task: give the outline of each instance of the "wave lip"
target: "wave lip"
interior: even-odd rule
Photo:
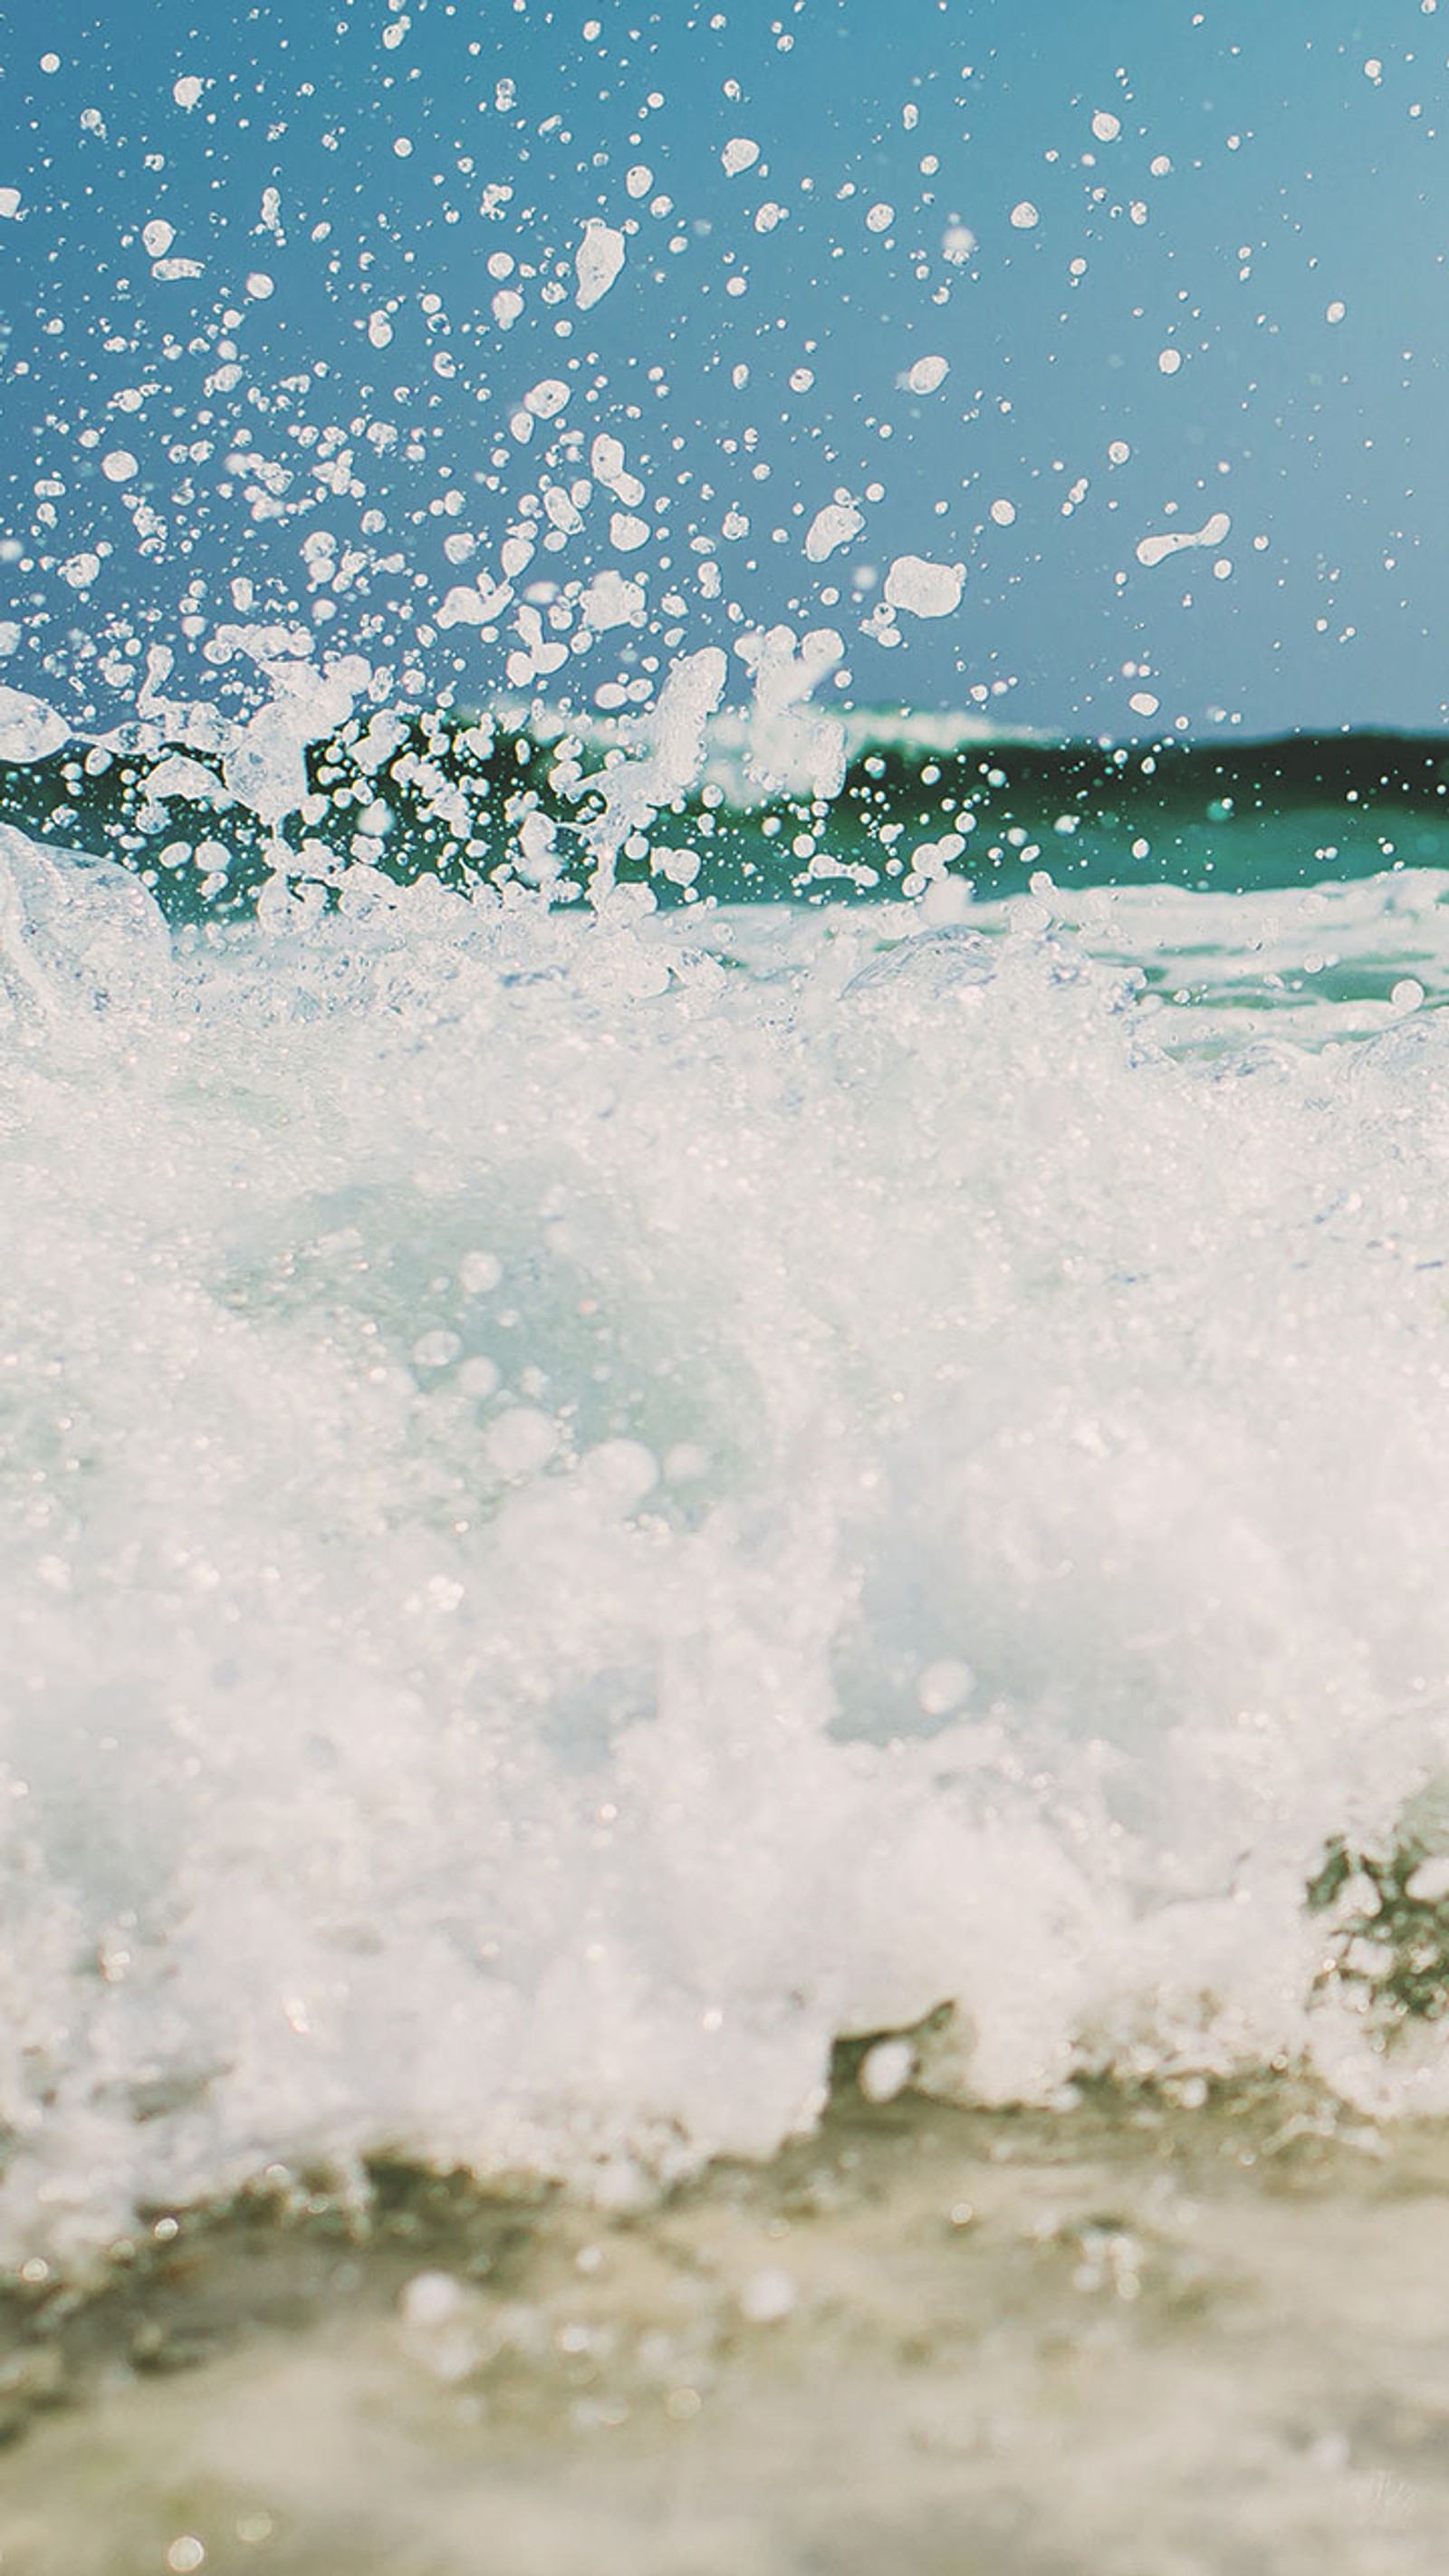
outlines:
[[[356,691],[353,665],[322,675],[291,664],[289,686],[244,723],[207,708],[147,699],[148,713],[90,742],[8,734],[0,743],[0,813],[31,840],[110,858],[141,878],[172,922],[224,925],[293,902],[335,908],[343,880],[368,866],[387,884],[431,878],[452,892],[536,888],[561,907],[586,899],[599,866],[664,910],[777,900],[943,907],[1022,894],[1043,873],[1074,893],[1111,887],[1262,894],[1449,867],[1444,737],[1375,734],[1127,743],[1059,741],[1004,731],[970,715],[816,709],[806,702],[820,665],[783,629],[755,641],[760,704],[753,713],[668,704],[629,718],[569,722],[557,711],[501,706],[481,716],[403,717],[388,707],[338,719]],[[707,653],[678,678],[714,704],[721,666]]]

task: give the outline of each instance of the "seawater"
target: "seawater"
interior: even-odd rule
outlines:
[[[1292,2064],[1374,2114],[1449,2109],[1444,2051],[1449,1614],[1441,1557],[1449,1496],[1449,877],[1411,866],[1349,883],[1061,888],[1048,868],[1004,898],[943,866],[917,901],[659,905],[649,884],[402,883],[361,862],[259,904],[256,918],[171,920],[136,871],[8,825],[0,842],[0,1630],[7,1642],[0,1766],[0,2251],[72,2259],[150,2207],[209,2199],[281,2170],[346,2177],[385,2153],[489,2175],[529,2170],[623,2201],[727,2151],[762,2156],[818,2118],[838,2037],[906,2030],[916,2079],[947,2095],[1054,2105],[1102,2071],[1194,2096],[1215,2077]],[[1284,822],[1280,876],[1302,875],[1301,835]]]

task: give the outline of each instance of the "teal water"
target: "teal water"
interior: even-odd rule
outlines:
[[[754,758],[749,737],[717,726],[702,778],[667,803],[660,831],[615,861],[619,881],[647,883],[661,907],[698,902],[909,900],[942,874],[984,896],[1020,893],[1042,869],[1063,887],[1173,885],[1205,892],[1307,886],[1449,864],[1449,751],[1438,738],[1367,733],[1262,742],[1168,742],[1152,750],[976,737],[965,719],[879,715],[852,718],[823,786],[809,735],[771,763]],[[547,880],[559,890],[588,883],[584,829],[602,801],[591,785],[638,740],[621,726],[581,735],[512,718],[368,716],[364,712],[332,739],[307,746],[303,785],[311,791],[293,877],[327,884],[345,866],[371,861],[402,883],[430,874],[449,887]],[[268,873],[268,828],[231,787],[221,744],[206,752],[152,718],[22,764],[0,762],[0,815],[47,840],[110,856],[142,876],[171,918],[245,916]],[[527,819],[533,844],[551,826],[547,866],[519,846]]]

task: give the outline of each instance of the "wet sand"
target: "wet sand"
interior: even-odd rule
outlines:
[[[607,2214],[540,2190],[499,2191],[387,2169],[365,2224],[326,2197],[158,2219],[86,2294],[42,2279],[8,2287],[0,2327],[0,2561],[3,2576],[241,2576],[787,2576],[1411,2576],[1443,2569],[1449,2523],[1449,2136],[1423,2127],[1382,2136],[1284,2081],[1186,2107],[1103,2094],[1064,2114],[984,2113],[905,2096],[879,2107],[843,2085],[820,2133],[760,2168],[721,2168],[648,2210]]]

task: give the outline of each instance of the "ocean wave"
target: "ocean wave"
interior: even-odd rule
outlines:
[[[1449,2109],[1432,1959],[1404,1983],[1434,1924],[1449,1638],[1438,1545],[1447,1502],[1449,1038],[1422,993],[1322,1000],[1308,1045],[1241,914],[1215,896],[1072,909],[1040,891],[914,935],[899,909],[656,912],[640,885],[570,908],[518,884],[463,893],[353,867],[325,906],[288,896],[250,927],[167,932],[133,878],[10,838],[2,852],[0,1129],[8,1258],[0,1282],[0,1614],[9,1646],[0,1775],[0,2082],[6,2251],[99,2242],[139,2204],[210,2196],[282,2164],[347,2172],[378,2151],[626,2189],[724,2152],[762,2153],[817,2114],[838,2035],[929,2025],[921,2079],[988,2099],[1052,2100],[1095,2069],[1180,2083],[1292,2058],[1372,2108]],[[1343,896],[1361,964],[1436,943],[1438,892],[1393,879]],[[1152,967],[1170,934],[1204,981],[1174,1012]],[[1271,936],[1323,938],[1317,898],[1288,897]],[[1261,979],[1221,1010],[1228,959]]]
[[[606,841],[611,882],[646,885],[664,910],[718,902],[915,903],[943,888],[988,899],[1023,893],[1042,871],[1062,885],[1250,893],[1449,867],[1443,739],[1370,733],[1257,742],[1168,739],[1149,748],[1035,737],[969,714],[814,708],[806,640],[778,647],[779,669],[753,708],[705,711],[679,776],[655,777],[652,746],[669,735],[668,695],[629,716],[585,719],[505,700],[480,713],[381,709],[302,662],[267,665],[275,698],[244,717],[144,696],[138,716],[98,737],[77,738],[38,700],[0,732],[0,814],[35,840],[108,858],[137,876],[172,922],[249,920],[278,880],[331,907],[341,875],[368,865],[396,884],[431,876],[450,889],[528,885],[561,904],[587,899]],[[615,809],[624,782],[638,794],[637,829]]]

